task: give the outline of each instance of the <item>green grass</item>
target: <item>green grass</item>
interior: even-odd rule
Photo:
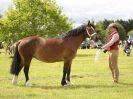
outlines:
[[[60,85],[60,81],[62,76],[63,63],[62,62],[58,63],[52,63],[50,64],[38,61],[35,59],[33,59],[30,69],[30,78],[32,82],[33,86],[31,87],[26,87],[24,86],[25,80],[24,75],[22,70],[19,76],[19,81],[17,85],[12,85],[11,83],[12,75],[9,74],[9,70],[11,61],[11,58],[3,53],[0,54],[0,99],[133,99],[133,54],[129,57],[123,55],[122,51],[121,49],[119,57],[120,79],[120,84],[116,85],[112,84],[112,80],[111,73],[108,67],[108,54],[106,53],[107,54],[102,53],[101,55],[100,62],[96,63],[95,63],[94,59],[96,50],[78,50],[77,57],[73,60],[71,76],[71,80],[73,84],[72,86],[63,87]]]

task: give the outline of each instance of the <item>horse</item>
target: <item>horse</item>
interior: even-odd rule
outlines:
[[[11,55],[11,57],[14,57],[15,50],[17,42],[16,43],[10,44],[6,47],[6,54],[9,53],[7,54]]]
[[[12,80],[12,84],[17,84],[17,81],[19,73],[23,67],[26,81],[25,84],[26,86],[30,86],[31,84],[29,80],[29,74],[28,76],[29,70],[29,69],[32,58],[35,58],[41,61],[49,63],[64,61],[63,72],[61,83],[62,86],[66,86],[66,85],[70,84],[70,77],[71,67],[72,61],[76,55],[77,50],[82,42],[84,41],[86,37],[90,37],[91,39],[95,40],[96,38],[95,26],[90,21],[86,24],[82,25],[81,26],[71,30],[64,34],[63,36],[55,38],[45,38],[37,36],[30,36],[22,39],[18,41],[16,45],[15,54],[11,65],[10,72],[10,73],[14,75]]]

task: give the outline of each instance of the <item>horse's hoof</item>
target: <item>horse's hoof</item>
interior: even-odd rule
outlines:
[[[70,83],[68,83],[63,86],[65,87],[73,85]]]
[[[67,83],[63,83],[60,85],[64,86],[68,84]]]
[[[63,85],[64,87],[69,86],[73,85],[72,84],[71,82],[67,82],[67,83]]]
[[[67,84],[62,87],[65,87],[70,86]]]
[[[32,85],[28,80],[25,85],[27,86],[25,87],[31,87]]]
[[[62,80],[61,83],[62,87],[63,86],[67,84],[66,81]]]
[[[14,85],[18,84],[17,83],[17,80],[14,80],[13,78],[12,83]]]
[[[70,85],[72,83],[70,81],[66,81],[67,85]]]
[[[14,76],[12,80],[12,84],[15,85],[17,84],[18,77],[16,76]]]
[[[74,84],[69,81],[66,81],[67,85],[72,85]]]
[[[73,85],[71,82],[66,80],[66,81],[61,83],[62,86],[68,86]]]

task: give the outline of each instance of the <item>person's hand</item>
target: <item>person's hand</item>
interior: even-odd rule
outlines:
[[[105,49],[102,51],[105,53],[108,51]]]
[[[100,48],[102,49],[105,54],[107,52],[106,48],[105,50],[103,46]]]

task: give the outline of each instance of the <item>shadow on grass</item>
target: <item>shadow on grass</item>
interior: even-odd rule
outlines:
[[[119,82],[120,85],[132,86],[133,86],[133,83],[131,83]]]
[[[30,88],[35,88],[48,89],[77,89],[84,88],[88,89],[93,88],[112,88],[116,86],[112,85],[76,85],[62,86],[41,86],[35,85]]]
[[[95,55],[85,54],[77,54],[78,57],[84,57],[93,56]]]
[[[124,83],[124,82],[119,82],[118,84],[112,84],[112,85],[69,85],[69,86],[61,86],[61,85],[58,85],[56,86],[56,85],[51,86],[51,85],[49,86],[49,85],[47,85],[45,86],[45,85],[43,85],[41,86],[41,85],[33,84],[33,86],[31,86],[30,88],[41,88],[41,89],[80,89],[80,88],[92,89],[92,88],[116,88],[116,87],[124,87],[124,86],[130,86],[130,87],[133,87],[133,83]],[[22,87],[26,87],[25,85],[18,85]],[[122,86],[119,86],[119,85],[122,85]],[[28,87],[27,88],[28,88]]]
[[[94,75],[86,74],[84,75],[72,75],[71,78],[82,78],[89,77],[93,77],[94,78],[95,77],[99,77],[99,75]]]

